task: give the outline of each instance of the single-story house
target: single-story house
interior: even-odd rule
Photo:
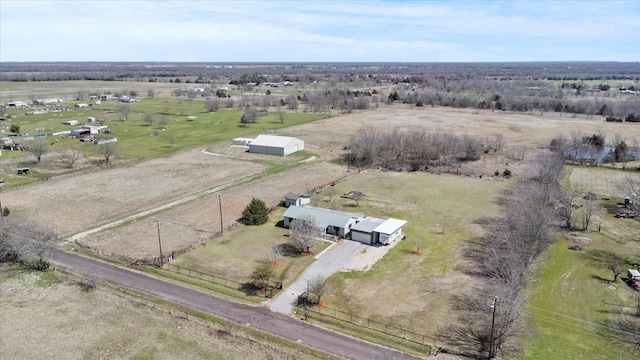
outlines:
[[[7,103],[7,107],[10,108],[27,108],[28,106],[28,104],[22,101],[14,101]]]
[[[305,205],[310,203],[311,196],[307,195],[301,195],[291,192],[290,192],[285,195],[285,199],[284,206],[288,208],[288,207],[293,206],[300,206]]]
[[[386,245],[388,245],[403,237],[402,228],[407,222],[407,221],[392,218],[386,220],[372,217],[368,217],[362,219],[351,228],[351,239],[366,244],[373,245],[379,243]]]
[[[250,138],[236,138],[232,140],[232,145],[237,146],[249,146],[250,144],[254,139]]]
[[[258,135],[249,145],[249,152],[251,153],[268,154],[273,155],[286,156],[290,154],[304,149],[304,141],[293,137],[266,135]]]
[[[306,216],[312,216],[318,225],[318,227],[324,230],[326,234],[337,236],[343,238],[348,238],[350,235],[352,226],[356,224],[358,220],[362,218],[364,215],[307,206],[291,206],[284,212],[284,222],[283,224],[285,228],[290,228],[292,222],[301,217]]]
[[[63,102],[63,100],[59,98],[51,98],[47,99],[37,99],[33,100],[33,104],[36,105],[47,105],[61,103]]]

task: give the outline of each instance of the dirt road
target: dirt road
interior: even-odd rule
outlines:
[[[416,360],[420,358],[373,344],[315,326],[282,314],[272,312],[265,308],[254,307],[225,300],[187,288],[118,267],[77,255],[55,250],[52,254],[52,262],[84,273],[94,273],[104,280],[120,285],[141,291],[205,312],[297,342],[349,359],[371,360],[380,359]]]

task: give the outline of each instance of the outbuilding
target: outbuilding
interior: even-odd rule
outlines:
[[[386,220],[370,217],[362,219],[351,228],[351,239],[366,244],[373,245],[380,243],[384,245],[388,245],[403,237],[402,227],[407,223],[407,221],[391,218]]]
[[[288,207],[293,206],[302,206],[310,203],[311,197],[308,195],[301,195],[291,192],[290,192],[285,195],[284,206],[288,208]]]
[[[304,141],[293,137],[266,135],[258,135],[249,145],[249,152],[253,153],[286,156],[290,154],[304,149]]]
[[[77,120],[66,120],[68,121],[63,121],[62,124],[63,125],[75,126],[79,124],[79,121]]]

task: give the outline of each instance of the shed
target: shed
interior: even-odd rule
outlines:
[[[77,120],[66,120],[68,121],[64,121],[63,120],[62,125],[67,125],[74,126],[79,124],[79,121]]]
[[[307,204],[311,203],[310,202],[311,197],[308,195],[301,195],[291,192],[290,192],[285,195],[285,199],[284,206],[288,208],[288,207],[293,206],[301,206]]]
[[[314,217],[319,227],[327,234],[344,238],[348,238],[350,235],[352,226],[356,224],[357,221],[363,217],[364,215],[307,206],[291,206],[285,211],[283,224],[285,228],[289,228],[292,222],[303,216],[310,216]]]
[[[373,245],[379,243],[386,245],[390,244],[403,236],[402,227],[408,222],[406,221],[392,218],[386,220],[368,217],[361,220],[351,228],[352,231],[351,238],[362,243]]]
[[[249,152],[254,153],[274,155],[285,156],[304,149],[304,141],[293,137],[289,137],[268,135],[258,135],[249,145]]]
[[[250,144],[254,139],[250,138],[236,138],[232,140],[232,145],[237,146],[249,146]]]

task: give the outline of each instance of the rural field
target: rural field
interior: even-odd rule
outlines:
[[[71,236],[145,211],[141,216],[77,239],[78,245],[103,258],[148,263],[158,257],[158,241],[161,236],[164,256],[176,252],[174,264],[245,281],[257,261],[272,257],[271,244],[284,242],[288,231],[275,226],[281,219],[283,209],[277,207],[287,192],[315,192],[312,203],[379,217],[392,217],[407,220],[406,237],[369,270],[341,272],[328,279],[329,291],[324,300],[327,306],[431,336],[446,324],[456,321],[451,302],[452,295],[475,291],[474,278],[464,272],[467,265],[460,251],[465,241],[483,236],[480,219],[501,215],[495,199],[526,173],[526,166],[558,135],[574,131],[589,134],[604,132],[609,140],[616,134],[640,140],[640,127],[631,123],[605,123],[602,117],[545,112],[525,113],[380,104],[378,108],[329,117],[301,114],[289,123],[280,123],[274,115],[249,127],[238,125],[239,111],[228,111],[223,115],[199,115],[196,121],[179,121],[168,126],[186,136],[191,126],[195,127],[194,138],[174,148],[148,133],[163,129],[145,125],[140,112],[119,126],[126,151],[118,165],[103,167],[91,164],[77,171],[55,176],[54,171],[32,164],[35,169],[51,175],[48,180],[3,190],[2,204],[11,208],[11,213],[47,223],[62,236]],[[583,233],[575,236],[588,238],[583,252],[570,251],[562,236],[540,260],[540,273],[531,284],[532,302],[528,311],[533,329],[525,334],[526,357],[553,359],[559,353],[564,358],[624,358],[625,352],[604,341],[596,330],[600,321],[606,321],[606,302],[631,305],[630,290],[621,284],[609,284],[594,277],[607,277],[606,269],[588,257],[589,251],[601,250],[633,253],[638,251],[636,243],[619,244],[604,235],[614,233],[608,228],[623,224],[632,232],[638,228],[604,213],[598,215],[604,228],[600,234]],[[479,161],[418,172],[389,172],[373,169],[350,168],[342,161],[349,138],[363,126],[410,131],[417,127],[480,138],[502,135],[506,142],[500,152],[484,154]],[[565,182],[578,192],[593,192],[604,198],[623,196],[617,183],[638,173],[610,169],[571,167]],[[67,350],[79,357],[103,347],[118,354],[136,354],[146,348],[163,354],[164,348],[147,348],[154,339],[171,338],[178,350],[186,341],[173,331],[163,330],[166,319],[142,317],[140,323],[148,324],[150,335],[125,349],[110,349],[122,333],[87,339],[87,348]],[[249,136],[270,132],[305,140],[305,152],[282,159],[246,153],[245,148],[230,147],[231,137]],[[86,294],[70,286],[57,285],[36,291],[18,290],[9,296],[14,299],[48,298],[58,307],[65,296],[78,302],[77,309],[91,309],[107,290]],[[273,210],[269,223],[252,230],[238,223],[243,210],[253,197],[261,199]],[[283,257],[276,273],[277,281],[290,282],[313,260],[309,257]],[[561,325],[547,314],[556,316],[561,313],[583,324],[566,330],[566,337],[555,340]],[[16,326],[27,313],[13,300],[2,305],[16,317]],[[367,192],[358,206],[338,195],[355,190]],[[134,156],[140,139],[158,140],[154,149],[140,149],[140,159]],[[148,308],[126,307],[130,317],[147,316]],[[494,174],[508,169],[514,174],[510,180]],[[192,330],[198,339],[206,325],[199,324]],[[111,294],[106,306],[125,301]],[[70,324],[51,315],[50,321],[64,327]],[[106,317],[106,309],[95,309],[95,319]],[[566,342],[586,344],[564,350]],[[189,105],[202,113],[202,102]],[[163,108],[160,99],[148,107]],[[197,346],[193,357],[201,356]],[[170,317],[168,322],[184,322]],[[111,344],[98,344],[108,338]],[[33,311],[47,311],[44,306]]]
[[[11,270],[2,274],[0,281],[0,311],[2,322],[0,329],[0,347],[3,359],[23,359],[48,358],[73,359],[174,359],[178,358],[203,359],[313,359],[320,357],[331,358],[320,353],[305,354],[294,347],[287,347],[282,343],[272,343],[273,339],[256,339],[234,325],[204,321],[179,309],[157,305],[149,299],[126,296],[112,289],[99,287],[91,291],[83,291],[71,278],[65,279],[65,274],[60,273],[43,275],[19,270]]]

